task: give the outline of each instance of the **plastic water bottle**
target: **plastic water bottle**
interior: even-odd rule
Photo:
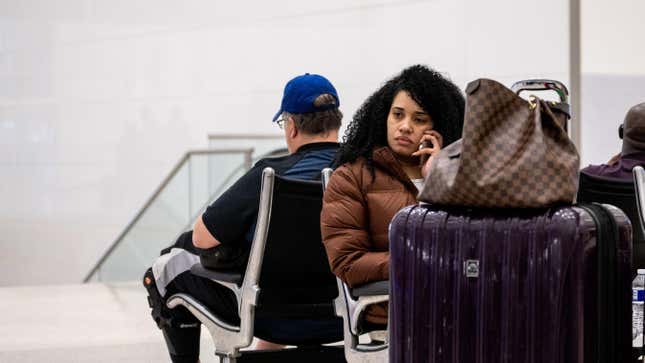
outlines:
[[[643,331],[645,299],[645,269],[638,269],[636,278],[632,281],[632,336],[633,340],[632,347],[643,348]]]

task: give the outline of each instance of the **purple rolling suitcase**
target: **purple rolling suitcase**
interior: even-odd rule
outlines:
[[[630,362],[631,336],[631,225],[623,213],[615,207],[587,204],[579,206],[536,210],[481,210],[462,208],[439,208],[428,205],[417,205],[404,208],[394,218],[390,227],[390,362],[445,363],[613,363]]]

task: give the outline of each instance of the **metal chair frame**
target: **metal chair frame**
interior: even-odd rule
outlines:
[[[633,176],[634,184],[636,195],[638,214],[641,222],[640,224],[642,229],[645,235],[645,169],[641,166],[637,166],[632,170]]]
[[[190,311],[208,330],[214,342],[216,342],[215,353],[220,359],[220,363],[235,363],[240,354],[238,349],[247,347],[251,345],[253,338],[255,311],[260,290],[259,279],[268,232],[269,223],[271,212],[273,188],[275,172],[272,168],[265,168],[262,174],[262,182],[257,223],[245,275],[241,286],[233,282],[233,278],[225,280],[210,279],[232,290],[237,300],[240,319],[240,326],[233,326],[223,321],[213,314],[202,304],[187,294],[181,293],[172,295],[167,301],[167,306],[171,309],[181,305]]]
[[[376,344],[359,344],[359,338],[360,333],[359,327],[363,314],[368,306],[389,301],[389,281],[382,281],[366,284],[355,288],[351,288],[336,276],[339,294],[335,301],[336,314],[343,319],[343,330],[345,350],[345,357],[348,363],[377,363],[388,362],[389,356],[388,341]],[[326,188],[333,171],[331,168],[324,168],[322,174],[323,188]]]

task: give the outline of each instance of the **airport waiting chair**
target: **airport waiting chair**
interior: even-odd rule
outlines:
[[[640,217],[637,202],[635,187],[635,181],[603,177],[580,172],[579,186],[577,196],[577,203],[591,203],[593,202],[614,205],[623,211],[631,221],[633,233],[633,249],[632,272],[635,277],[637,268],[645,268],[645,241],[643,227],[643,221]]]
[[[363,316],[367,306],[389,301],[389,281],[379,281],[351,288],[336,276],[338,295],[335,301],[336,312],[343,320],[343,330],[345,350],[345,357],[348,363],[366,363],[389,362],[387,337],[385,342],[372,341],[367,344],[360,344],[359,336],[374,330],[388,329],[386,326],[375,326],[364,321]],[[333,171],[329,168],[324,168],[322,179],[325,189]]]
[[[342,320],[335,315],[333,302],[338,294],[335,279],[330,269],[320,235],[320,213],[322,205],[322,182],[287,179],[276,175],[273,169],[265,168],[262,175],[262,186],[256,228],[245,274],[208,270],[198,263],[191,268],[192,273],[212,280],[225,286],[233,291],[237,298],[240,320],[239,326],[233,326],[221,320],[205,306],[190,296],[182,293],[171,296],[166,303],[169,308],[184,306],[206,327],[213,339],[216,354],[222,363],[263,362],[344,362],[342,346],[325,346],[321,345],[343,340]],[[295,346],[298,348],[275,351],[239,351],[251,344],[254,334],[254,324],[257,319],[270,319],[276,329],[259,337],[275,343]],[[307,331],[297,336],[283,334],[290,323],[303,320],[331,323],[331,327],[326,331]]]
[[[637,166],[632,170],[633,174],[634,184],[636,196],[636,201],[638,213],[638,222],[640,226],[639,232],[645,235],[645,231],[643,227],[645,224],[645,171],[642,166]],[[633,354],[634,362],[643,362],[642,358],[644,351],[642,348],[633,348]],[[633,223],[634,229],[637,228]]]
[[[636,166],[633,170],[633,175],[636,198],[638,217],[636,221],[631,220],[633,224],[633,229],[638,229],[639,236],[645,236],[645,169],[641,166]],[[642,243],[644,243],[642,238],[638,240]],[[636,267],[642,266],[645,269],[645,265],[640,265]],[[633,233],[636,235],[637,231]]]

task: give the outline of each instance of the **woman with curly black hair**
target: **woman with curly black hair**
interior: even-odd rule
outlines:
[[[351,287],[389,278],[388,226],[395,213],[402,208],[416,202],[416,196],[423,181],[422,177],[433,155],[437,153],[444,144],[452,143],[461,137],[465,101],[459,89],[450,81],[437,72],[422,65],[416,65],[405,69],[398,75],[387,82],[366,100],[356,113],[348,128],[336,159],[338,167],[331,177],[324,196],[321,218],[321,232],[332,271]],[[387,306],[383,304],[367,310],[366,319],[370,323],[387,324]]]

